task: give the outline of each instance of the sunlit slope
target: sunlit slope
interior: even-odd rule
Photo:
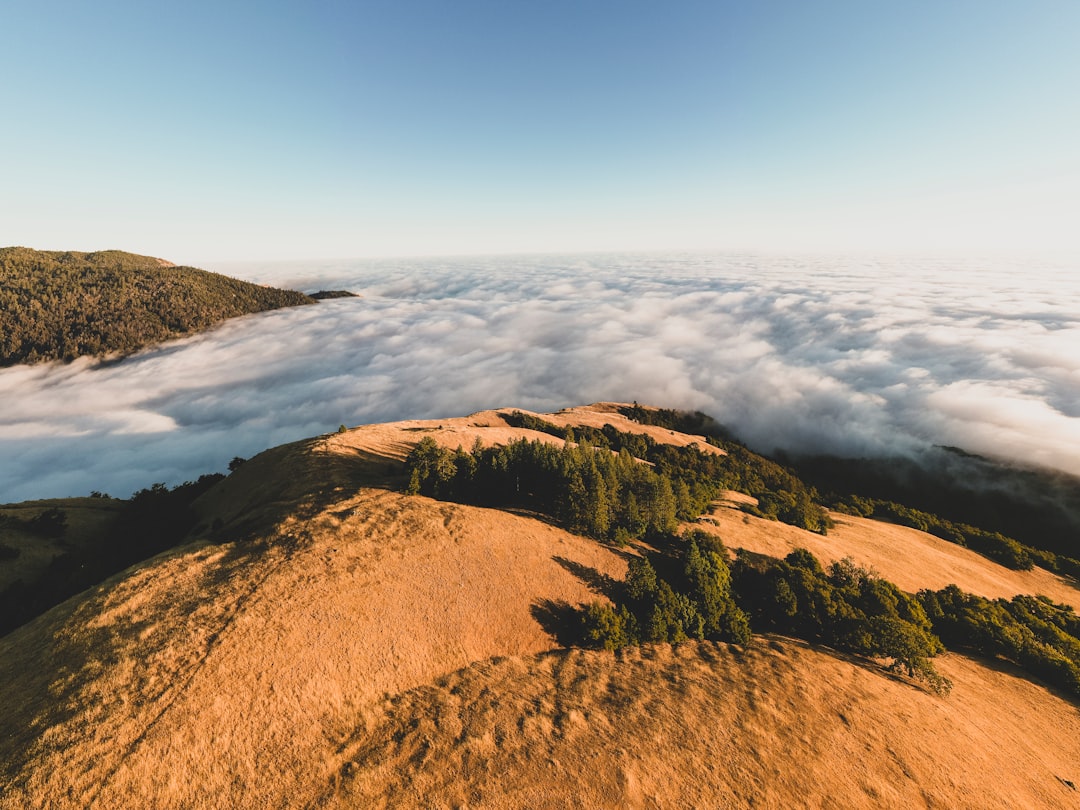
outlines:
[[[617,554],[535,520],[366,489],[307,521],[286,521],[275,536],[240,544],[189,549],[156,561],[78,601],[72,600],[0,641],[0,690],[4,695],[0,759],[6,766],[5,806],[37,806],[43,799],[61,806],[146,807],[265,807],[301,804],[335,766],[335,748],[384,694],[396,694],[480,659],[548,650],[553,643],[533,614],[545,604],[587,601],[590,591],[573,572],[582,567],[619,576],[626,565]]]
[[[399,495],[401,459],[425,435],[448,447],[552,436],[511,427],[494,411],[463,418],[369,426],[277,448],[248,461],[200,500],[200,533],[191,544],[148,561],[46,613],[0,641],[0,807],[295,807],[313,803],[350,807],[686,807],[755,801],[764,806],[1067,806],[1079,796],[1062,779],[1080,784],[1080,720],[1075,706],[1037,685],[957,656],[946,656],[940,667],[956,683],[951,697],[940,698],[867,667],[792,642],[758,639],[747,651],[711,644],[664,645],[621,654],[561,651],[546,629],[562,606],[596,599],[589,582],[624,575],[627,553],[567,533],[535,517]],[[635,425],[602,405],[547,418],[590,420],[688,443],[698,439]],[[764,536],[791,528],[731,511],[731,546],[740,545],[734,526],[754,526]],[[916,550],[928,536],[907,529]],[[1005,570],[979,557],[987,572]]]
[[[885,675],[791,641],[758,638],[745,650],[707,642],[649,646],[618,652],[573,651],[481,663],[394,699],[381,722],[360,730],[342,749],[347,759],[317,806],[335,808],[683,808],[687,807],[976,808],[1080,807],[1080,795],[1070,786],[1080,769],[1080,712],[1028,681],[957,656],[946,656],[940,666],[957,685],[952,697],[942,700]]]

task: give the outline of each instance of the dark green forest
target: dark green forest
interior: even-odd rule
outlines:
[[[684,520],[699,516],[723,490],[734,490],[746,493],[758,499],[758,506],[745,508],[752,514],[784,522],[825,535],[832,524],[814,489],[808,487],[787,468],[751,451],[737,441],[709,436],[706,442],[725,451],[723,455],[694,447],[679,447],[658,442],[647,435],[621,431],[609,424],[600,429],[584,426],[565,429],[527,413],[513,412],[501,416],[512,426],[539,431],[573,442],[618,453],[627,452],[633,457],[649,463],[657,473],[669,479],[677,492],[681,492],[680,481],[689,490],[692,507],[682,510],[680,518]],[[656,420],[647,422],[694,435],[703,422],[717,424],[703,413],[685,414],[675,411],[639,409]]]
[[[0,248],[0,366],[112,354],[128,354],[148,345],[200,331],[231,317],[278,308],[313,303],[313,299],[301,293],[261,286],[195,268],[171,266],[161,260],[119,251],[85,253],[35,250],[19,247]]]

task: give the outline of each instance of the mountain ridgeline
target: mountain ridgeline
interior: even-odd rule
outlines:
[[[753,453],[702,415],[598,402],[543,415],[503,408],[450,418],[364,425],[281,446],[170,490],[159,483],[124,501],[103,495],[0,506],[0,633],[0,807],[242,808],[827,806],[1074,807],[1080,776],[1075,712],[1080,698],[1080,591],[1067,559],[1007,537],[989,514],[978,527],[893,502],[817,489],[794,469]]]
[[[57,360],[70,361],[81,356],[127,355],[149,345],[199,332],[235,316],[286,307],[314,303],[314,299],[299,292],[262,286],[191,267],[176,267],[163,260],[114,250],[94,252],[39,251],[21,247],[0,248],[0,367]]]
[[[967,594],[954,586],[911,596],[877,575],[844,559],[825,571],[812,554],[800,548],[780,561],[741,556],[731,569],[723,543],[702,532],[679,533],[679,524],[699,518],[725,489],[755,497],[757,505],[744,505],[745,511],[824,535],[834,525],[815,491],[789,470],[733,441],[713,437],[708,446],[724,452],[665,444],[645,435],[617,430],[613,425],[562,427],[534,415],[515,411],[499,414],[510,426],[561,437],[563,444],[521,438],[501,446],[450,450],[429,437],[419,441],[406,460],[409,493],[487,506],[527,508],[549,515],[571,531],[624,545],[643,540],[656,551],[631,561],[626,582],[608,582],[603,590],[609,601],[591,603],[580,616],[581,634],[576,640],[613,650],[647,642],[710,639],[746,643],[753,628],[783,633],[863,656],[891,661],[890,667],[924,681],[932,691],[945,695],[952,687],[929,660],[946,649],[939,634],[949,638],[950,646],[1002,657],[1074,696],[1080,695],[1080,625],[1070,606],[1032,595],[994,601]],[[1076,577],[1080,561],[1020,543],[999,533],[950,521],[893,503],[877,504],[852,496],[851,514],[869,514],[916,527],[1015,569],[1043,568]],[[705,415],[635,406],[619,409],[630,420],[683,433],[706,431],[715,423]]]

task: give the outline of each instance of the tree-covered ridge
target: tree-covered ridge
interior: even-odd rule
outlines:
[[[117,251],[88,253],[45,251],[14,247],[0,249],[0,366],[119,353],[128,354],[148,345],[203,330],[233,316],[314,302],[302,293],[257,285],[191,267],[174,267],[159,259]]]
[[[696,531],[684,537],[670,536],[657,544],[661,551],[649,551],[629,563],[626,579],[607,588],[611,602],[594,602],[579,612],[584,644],[610,649],[650,642],[709,638],[745,644],[752,632],[774,632],[880,661],[923,682],[934,692],[945,695],[952,686],[935,668],[931,659],[946,650],[965,650],[1011,662],[1028,674],[1080,698],[1080,619],[1071,607],[1040,596],[1021,595],[996,601],[962,591],[955,585],[911,595],[847,558],[826,568],[808,551],[799,548],[782,560],[738,554],[733,564],[719,539]]]
[[[642,463],[625,450],[616,453],[584,443],[556,445],[536,440],[519,439],[504,446],[483,447],[478,443],[471,452],[441,448],[431,437],[423,439],[409,455],[406,462],[409,479],[407,492],[478,505],[525,508],[550,515],[572,531],[600,539],[620,542],[674,531],[679,519],[689,519],[701,513],[708,500],[699,493],[697,501],[686,483],[667,476]]]
[[[733,438],[730,432],[712,417],[700,411],[687,411],[674,409],[645,407],[635,402],[631,405],[619,407],[618,412],[627,418],[640,424],[660,427],[691,435],[701,435],[728,440]]]
[[[599,538],[623,542],[650,534],[671,532],[678,521],[700,517],[725,488],[743,490],[759,498],[757,513],[825,534],[830,522],[824,509],[813,501],[815,495],[782,468],[744,449],[728,455],[659,443],[647,436],[619,431],[612,426],[563,429],[532,416],[516,413],[503,416],[510,424],[559,435],[566,440],[561,446],[521,439],[502,447],[474,446],[471,452],[447,450],[429,438],[422,441],[407,458],[408,492],[488,506],[519,506],[550,514],[573,531]]]
[[[656,471],[675,481],[682,481],[690,491],[697,510],[693,517],[700,515],[722,490],[734,490],[748,494],[758,499],[757,507],[746,507],[748,511],[758,516],[777,520],[822,534],[826,533],[832,522],[824,508],[817,503],[817,493],[785,467],[753,452],[738,442],[709,436],[709,443],[724,450],[725,454],[702,451],[694,447],[681,447],[660,442],[647,435],[622,431],[607,423],[600,429],[588,426],[561,427],[529,414],[517,411],[501,416],[511,426],[539,431],[573,442],[577,441],[616,452],[624,451],[653,465]],[[690,414],[687,421],[675,418],[662,422],[647,423],[687,427],[717,423],[703,414]],[[645,411],[652,414],[677,414],[681,411]]]

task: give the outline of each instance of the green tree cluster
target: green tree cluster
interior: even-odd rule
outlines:
[[[1080,698],[1080,619],[1069,605],[1055,603],[1043,596],[1018,595],[1010,599],[990,599],[961,591],[957,586],[951,585],[939,591],[921,590],[918,597],[936,632],[950,648],[968,648],[988,656],[999,656],[1015,663],[1027,672]]]
[[[755,564],[744,556],[737,561],[733,573],[738,602],[750,615],[754,628],[771,630],[869,657],[888,659],[891,667],[923,680],[936,691],[946,693],[952,685],[934,669],[930,659],[945,650],[920,602],[899,590],[896,586],[847,560],[835,563],[826,571],[809,551],[799,548],[784,559]]]
[[[634,457],[647,461],[676,484],[680,502],[689,504],[682,519],[701,514],[722,490],[734,490],[746,493],[758,499],[758,506],[746,507],[751,513],[824,534],[833,524],[827,512],[817,501],[817,492],[807,486],[787,468],[753,452],[738,442],[710,437],[708,442],[724,450],[724,454],[703,451],[694,446],[678,446],[657,442],[648,435],[622,431],[609,424],[600,429],[589,426],[561,427],[529,414],[514,412],[502,416],[512,426],[544,432],[571,441],[585,442],[617,452],[627,451]],[[699,426],[699,419],[716,424],[703,413],[690,416],[690,426]],[[640,408],[646,414],[679,414],[683,412]],[[690,427],[673,417],[663,424]]]
[[[190,267],[175,267],[153,258],[117,251],[89,253],[42,251],[14,247],[0,249],[0,366],[133,352],[147,345],[203,330],[230,317],[271,309],[314,302],[302,293],[257,285]]]
[[[518,506],[542,512],[556,518],[570,530],[601,539],[620,541],[669,533],[675,529],[680,506],[672,480],[625,452],[616,453],[584,443],[556,445],[540,441],[517,440],[504,446],[484,447],[477,443],[471,452],[444,449],[428,436],[412,450],[406,462],[409,479],[407,492],[486,506]]]
[[[751,636],[748,616],[735,603],[731,589],[731,574],[725,550],[715,539],[700,535],[693,535],[679,543],[680,548],[673,559],[667,561],[665,576],[659,575],[649,557],[637,557],[630,562],[626,579],[614,603],[593,602],[582,612],[585,643],[607,649],[616,649],[646,642],[677,642],[689,639],[714,639],[744,644]],[[707,544],[699,547],[698,539],[704,539]]]

